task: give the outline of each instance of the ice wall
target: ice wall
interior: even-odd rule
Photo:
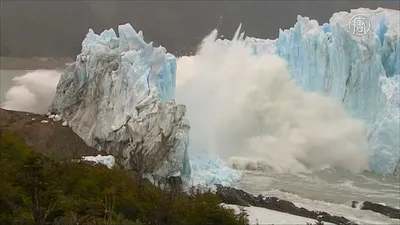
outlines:
[[[369,146],[372,156],[372,167],[374,171],[381,173],[393,173],[400,156],[399,129],[399,108],[400,44],[399,27],[400,15],[399,11],[379,8],[374,10],[360,8],[349,12],[339,12],[334,14],[328,23],[321,25],[316,21],[305,17],[298,16],[298,21],[293,28],[286,30],[280,30],[279,37],[276,41],[274,52],[287,61],[292,75],[300,86],[306,91],[314,91],[323,93],[336,99],[344,104],[352,116],[362,119],[367,124]],[[354,35],[349,24],[355,15],[361,15],[367,18],[365,31],[370,27],[369,31],[362,35]],[[262,50],[256,54],[265,54]]]
[[[188,177],[190,173],[190,167],[187,153],[189,125],[185,118],[186,109],[184,105],[175,104],[174,99],[176,68],[176,59],[162,47],[153,47],[151,43],[145,43],[141,32],[137,33],[129,23],[118,27],[119,38],[112,29],[104,31],[98,36],[91,29],[82,43],[82,51],[77,57],[76,62],[69,66],[62,75],[58,84],[55,97],[50,107],[50,111],[61,115],[67,121],[69,125],[88,145],[104,151],[116,157],[126,169],[140,171],[144,173],[152,173],[162,177],[179,176]]]

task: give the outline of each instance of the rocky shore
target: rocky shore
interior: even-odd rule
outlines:
[[[284,200],[274,197],[265,197],[259,194],[257,197],[242,190],[237,189],[229,187],[218,186],[217,191],[217,195],[221,198],[224,203],[237,205],[246,207],[253,206],[277,211],[299,216],[314,219],[321,219],[322,221],[337,224],[352,225],[357,224],[344,217],[331,215],[325,212],[319,211],[313,211],[306,209],[302,207],[298,207],[290,201]],[[358,208],[361,210],[368,210],[392,218],[400,219],[400,209],[395,208],[376,203],[368,201],[361,202],[353,201],[351,205],[354,208]]]
[[[255,197],[255,196],[244,191],[229,187],[217,186],[217,195],[221,198],[224,203],[229,204],[233,204],[247,207],[252,206],[273,210],[299,216],[317,220],[320,219],[321,221],[328,222],[335,224],[346,225],[355,225],[357,224],[343,217],[331,215],[325,212],[308,210],[302,207],[298,207],[290,201],[283,200],[275,197],[265,197],[261,195]]]
[[[395,208],[387,206],[381,204],[375,203],[368,201],[360,202],[356,201],[352,201],[352,207],[354,208],[358,208],[362,210],[367,210],[382,214],[391,218],[400,219],[400,209]]]

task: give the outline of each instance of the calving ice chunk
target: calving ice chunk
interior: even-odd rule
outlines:
[[[189,160],[186,156],[187,152],[189,125],[184,119],[186,110],[184,105],[175,104],[174,100],[176,65],[175,57],[169,53],[162,47],[153,47],[151,43],[146,43],[143,39],[141,32],[137,33],[129,23],[118,27],[119,38],[112,29],[104,31],[98,36],[91,29],[82,43],[82,51],[77,57],[76,62],[68,66],[62,75],[58,84],[55,97],[50,107],[50,111],[55,113],[64,119],[66,125],[72,128],[88,145],[104,151],[116,157],[125,169],[139,171],[145,173],[152,173],[165,177],[179,173],[189,178],[190,172]]]

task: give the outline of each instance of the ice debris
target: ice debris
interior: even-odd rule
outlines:
[[[55,115],[53,119],[53,121],[59,121],[63,118],[59,115]]]

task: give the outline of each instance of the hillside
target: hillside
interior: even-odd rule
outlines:
[[[43,115],[0,109],[0,138],[1,172],[0,177],[2,184],[0,191],[0,202],[2,210],[0,217],[0,224],[33,224],[37,225],[52,224],[66,225],[73,224],[97,224],[102,221],[106,224],[116,224],[122,221],[134,225],[141,225],[140,221],[146,224],[172,225],[202,225],[207,224],[214,225],[241,225],[247,224],[247,215],[242,212],[235,214],[233,210],[225,209],[220,203],[239,205],[247,207],[253,206],[312,219],[318,219],[335,224],[356,224],[343,217],[332,215],[325,212],[309,210],[297,206],[289,201],[274,197],[254,196],[244,191],[233,188],[218,186],[216,194],[197,192],[194,188],[188,195],[173,188],[165,190],[160,190],[146,180],[139,179],[134,173],[121,170],[118,166],[110,170],[105,166],[88,163],[75,163],[69,159],[99,154],[97,150],[86,145],[83,140],[68,127],[63,126],[61,122],[53,121]],[[400,218],[400,210],[379,204],[366,201],[360,209],[373,211],[392,218]],[[49,184],[39,193],[43,195],[39,200],[33,195],[31,187],[42,183]],[[49,207],[58,207],[44,218]],[[40,207],[32,205],[35,200],[40,201]],[[112,210],[106,207],[112,207],[113,213],[108,214],[103,210]],[[29,170],[32,166],[40,169],[36,172]],[[45,198],[46,194],[51,194],[51,200]],[[353,201],[352,207],[357,207],[358,202]],[[114,200],[112,204],[108,202],[110,197]],[[39,176],[31,181],[32,176]],[[65,201],[71,199],[77,202]],[[106,156],[103,151],[99,153]]]
[[[97,150],[86,145],[83,140],[70,129],[70,128],[62,126],[61,122],[57,122],[50,120],[43,115],[38,115],[30,113],[12,111],[0,109],[0,125],[1,129],[6,129],[14,133],[26,143],[30,147],[36,150],[36,151],[49,157],[66,158],[100,154]],[[42,119],[48,121],[48,123],[41,123]]]
[[[99,154],[96,150],[86,146],[84,142],[69,128],[64,126],[59,122],[53,122],[41,115],[0,109],[0,177],[1,181],[0,196],[0,224],[45,225],[49,224],[66,225],[84,224],[89,225],[105,224],[109,225],[114,224],[139,225],[145,224],[156,225],[243,225],[248,224],[244,213],[237,214],[231,209],[227,209],[220,205],[221,201],[215,194],[194,192],[187,194],[179,194],[178,189],[166,189],[162,190],[150,183],[137,178],[134,174],[116,167],[110,169],[100,164],[96,165],[84,162],[79,162],[69,159],[80,156]],[[43,119],[49,123],[41,123]]]

